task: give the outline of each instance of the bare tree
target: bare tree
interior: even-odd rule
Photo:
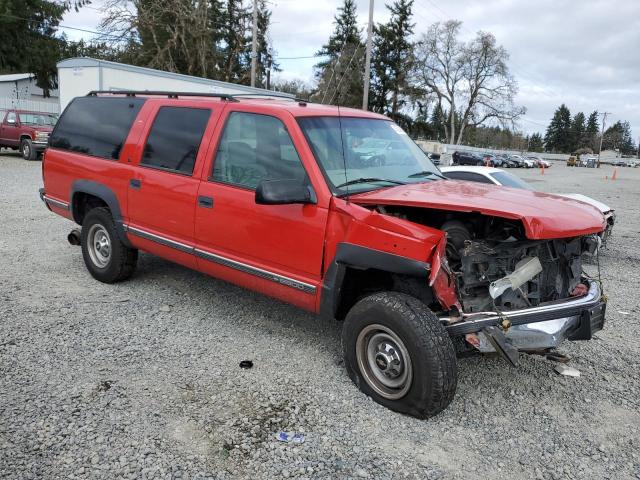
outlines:
[[[525,108],[514,105],[514,101],[517,90],[517,83],[510,73],[507,66],[508,54],[504,48],[496,44],[495,38],[491,33],[478,32],[476,38],[466,44],[458,39],[462,22],[451,20],[444,23],[435,23],[422,37],[416,47],[416,60],[412,75],[414,83],[425,92],[425,95],[435,97],[440,108],[448,114],[445,129],[447,142],[459,144],[462,140],[465,128],[469,126],[480,126],[492,118],[504,125],[513,122],[525,112]]]

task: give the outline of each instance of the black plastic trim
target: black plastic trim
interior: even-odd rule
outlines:
[[[335,318],[342,295],[342,286],[347,267],[363,270],[371,268],[393,273],[426,278],[430,270],[430,264],[389,253],[349,243],[340,243],[337,248],[336,254],[327,271],[322,287],[320,303],[320,315],[329,318]]]
[[[76,203],[74,199],[75,194],[80,193],[84,193],[96,196],[105,202],[110,210],[116,226],[116,230],[120,239],[127,247],[132,247],[125,233],[124,222],[117,197],[113,191],[108,187],[102,184],[88,180],[76,180],[71,184],[70,199],[70,208],[74,221],[80,225],[79,216]]]

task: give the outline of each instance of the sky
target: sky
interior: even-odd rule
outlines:
[[[478,30],[491,32],[510,55],[509,66],[519,85],[519,92],[516,101],[528,110],[518,125],[524,133],[544,132],[555,110],[561,103],[565,103],[573,114],[581,110],[587,115],[593,111],[608,112],[607,125],[618,120],[629,120],[636,138],[640,138],[640,0],[414,0],[414,17],[416,38],[433,23],[454,19],[463,21],[462,37],[470,40]],[[315,58],[289,58],[313,56],[333,31],[333,18],[342,0],[269,0],[272,12],[271,39],[283,70],[278,76],[285,79],[300,79],[311,83]],[[65,26],[97,31],[101,16],[100,8],[105,0],[94,0],[89,7],[67,13],[62,22]],[[365,34],[368,20],[369,0],[357,0],[359,22]],[[385,22],[389,15],[382,0],[374,0],[374,22]],[[62,28],[70,39],[93,38],[94,34]]]

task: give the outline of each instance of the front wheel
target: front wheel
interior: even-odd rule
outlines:
[[[115,283],[128,278],[134,273],[139,252],[135,249],[129,248],[118,238],[115,223],[108,208],[94,208],[85,217],[82,225],[81,242],[83,258],[86,266],[92,276],[103,283]]]
[[[380,292],[361,299],[349,312],[343,325],[342,340],[345,363],[349,376],[362,391],[387,408],[423,419],[433,416],[445,409],[453,400],[457,384],[457,368],[455,350],[448,334],[435,315],[419,300],[408,295],[395,292]]]
[[[20,151],[23,159],[28,160],[34,160],[36,157],[36,152],[33,146],[32,140],[28,138],[21,139],[20,147]]]

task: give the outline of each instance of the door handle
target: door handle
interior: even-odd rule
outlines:
[[[207,208],[212,208],[213,206],[213,197],[199,196],[198,199],[198,204],[200,207]]]
[[[141,187],[141,180],[137,179],[130,179],[130,187],[134,189],[140,189]]]

